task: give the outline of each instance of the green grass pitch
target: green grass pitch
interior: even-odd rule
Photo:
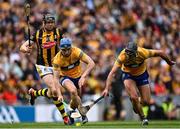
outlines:
[[[148,126],[143,127],[142,125],[141,127],[141,122],[139,121],[114,121],[112,122],[90,122],[84,125],[78,126],[73,125],[69,126],[66,125],[66,126],[62,123],[16,123],[2,124],[1,122],[0,127],[2,129],[2,128],[6,129],[8,128],[25,129],[32,129],[30,128],[37,129],[46,129],[50,128],[57,129],[74,128],[84,128],[95,129],[99,129],[108,128],[106,129],[118,128],[122,129],[127,128],[132,128],[130,129],[137,128],[149,128],[153,129],[158,128],[158,129],[169,128],[173,128],[180,129],[180,121],[150,121]]]

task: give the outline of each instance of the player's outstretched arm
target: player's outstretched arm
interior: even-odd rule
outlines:
[[[31,40],[31,45],[29,47],[29,40],[27,40],[27,41],[23,43],[20,47],[20,51],[24,53],[30,53],[32,50],[32,42]]]
[[[173,65],[177,63],[171,60],[170,59],[167,54],[166,54],[161,50],[155,50],[154,57],[157,57],[158,56],[165,60],[169,65]]]
[[[106,81],[106,85],[104,91],[102,93],[103,96],[107,96],[110,88],[111,88],[112,81],[114,76],[115,76],[115,74],[119,67],[118,66],[114,64],[114,65],[109,74]]]

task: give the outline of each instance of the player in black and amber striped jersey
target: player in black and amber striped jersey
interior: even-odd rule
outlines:
[[[31,40],[37,43],[38,52],[37,55],[37,63],[35,64],[40,65],[51,67],[52,65],[51,60],[52,62],[53,57],[56,55],[59,50],[58,43],[57,43],[59,38],[60,40],[62,37],[62,35],[59,29],[57,28],[53,28],[53,30],[49,32],[44,30],[43,28],[39,30],[34,34],[36,35],[32,36]]]
[[[25,53],[29,53],[32,51],[32,47],[33,47],[35,43],[37,46],[37,53],[36,68],[40,76],[47,85],[48,87],[48,89],[43,89],[37,90],[37,91],[32,88],[29,90],[29,93],[31,97],[30,101],[31,105],[34,105],[35,99],[39,96],[44,96],[49,98],[53,98],[53,101],[56,106],[60,112],[63,117],[64,123],[67,124],[69,123],[69,119],[64,109],[64,106],[62,102],[63,98],[60,91],[60,86],[58,86],[54,85],[53,78],[52,60],[58,52],[59,50],[59,43],[58,43],[62,37],[62,33],[61,33],[60,29],[56,28],[55,21],[55,16],[52,14],[46,14],[45,16],[44,14],[43,24],[42,28],[41,28],[35,32],[35,34],[31,36],[30,40],[30,44],[29,46],[29,41],[27,41],[21,46],[20,51],[24,52]]]

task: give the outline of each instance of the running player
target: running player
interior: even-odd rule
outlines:
[[[111,86],[111,84],[114,74],[120,67],[123,72],[122,78],[125,86],[126,91],[128,94],[132,103],[134,111],[139,115],[142,121],[142,125],[148,125],[148,120],[146,119],[144,114],[142,110],[142,105],[146,105],[149,104],[150,98],[150,88],[148,80],[149,75],[148,74],[146,66],[146,62],[145,60],[152,57],[160,57],[166,61],[169,65],[173,65],[176,63],[175,62],[170,60],[166,54],[163,51],[159,50],[149,50],[144,48],[138,47],[136,43],[132,42],[129,42],[127,46],[119,55],[111,71],[108,76],[106,83],[106,86],[102,94],[106,96],[107,96],[108,93]]]
[[[60,82],[60,83],[70,94],[71,98],[70,107],[75,110],[77,108],[82,116],[82,120],[83,124],[87,122],[88,122],[88,120],[86,116],[82,111],[82,105],[80,97],[80,91],[81,87],[85,85],[86,79],[89,74],[95,65],[94,61],[86,54],[80,49],[76,47],[72,46],[72,40],[69,38],[64,38],[60,40],[60,50],[56,56],[54,57],[53,64],[55,82],[56,86]],[[82,72],[82,69],[81,62],[83,62],[87,64],[87,66],[84,72]]]
[[[35,100],[38,96],[44,96],[48,98],[53,98],[53,102],[56,106],[57,108],[60,112],[63,118],[65,124],[68,124],[69,120],[65,111],[63,103],[61,102],[63,98],[60,92],[60,90],[59,86],[54,85],[53,79],[53,75],[52,60],[59,50],[59,41],[62,37],[62,33],[61,33],[60,29],[56,28],[55,21],[55,16],[52,14],[46,14],[45,16],[44,14],[43,24],[42,28],[41,28],[35,32],[35,34],[31,37],[30,46],[29,45],[29,41],[27,41],[20,47],[20,51],[26,53],[30,53],[32,50],[32,48],[36,43],[37,47],[37,53],[36,68],[40,76],[47,85],[48,87],[48,89],[43,89],[37,90],[37,91],[32,88],[29,90],[29,93],[31,96],[30,102],[32,106],[33,104],[34,106]]]

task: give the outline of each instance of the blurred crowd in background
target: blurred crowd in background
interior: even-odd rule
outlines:
[[[96,64],[96,67],[87,80],[87,85],[83,90],[83,95],[89,95],[100,94],[104,87],[107,76],[118,54],[125,46],[128,41],[133,41],[137,42],[139,46],[151,49],[161,49],[168,54],[171,59],[177,62],[177,64],[170,68],[164,61],[159,58],[148,59],[148,71],[150,75],[151,89],[153,95],[158,96],[166,96],[171,97],[180,95],[180,19],[180,0],[30,0],[31,9],[30,22],[31,34],[41,27],[43,15],[47,11],[56,14],[56,23],[63,33],[66,33],[71,36],[74,45],[80,47],[85,52],[92,57]],[[28,98],[27,92],[30,87],[37,89],[44,88],[46,86],[39,77],[35,69],[34,65],[36,61],[36,47],[33,51],[30,56],[19,52],[19,46],[27,40],[27,26],[25,12],[24,10],[25,0],[0,0],[0,103],[7,105],[20,105],[28,104],[27,98]],[[113,87],[112,91],[115,97],[114,98],[115,107],[119,109],[117,115],[113,117],[118,118],[120,111],[123,107],[120,102],[121,101],[120,97],[126,95],[121,79],[121,71],[119,71],[113,82]]]

